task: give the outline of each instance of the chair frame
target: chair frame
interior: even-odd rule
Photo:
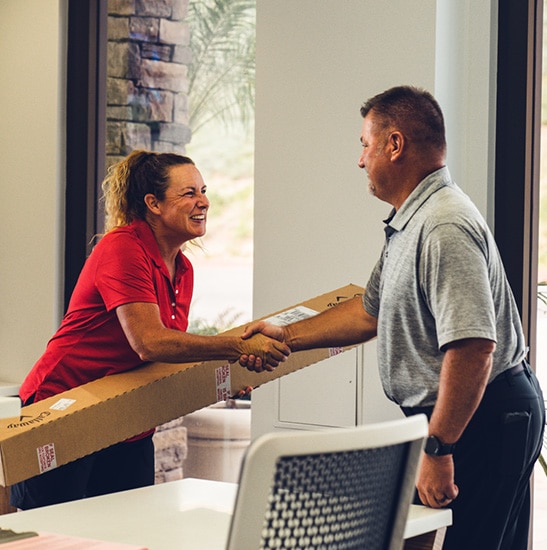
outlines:
[[[417,471],[428,430],[428,423],[425,415],[417,415],[406,418],[348,428],[334,428],[321,431],[283,431],[268,433],[256,439],[249,447],[242,462],[239,485],[227,547],[228,550],[257,550],[260,546],[263,523],[271,485],[275,471],[278,458],[285,456],[291,456],[350,451],[358,449],[366,449],[408,443],[409,450],[398,501],[394,513],[393,526],[388,550],[401,549],[403,544],[403,536],[410,507],[414,494]]]

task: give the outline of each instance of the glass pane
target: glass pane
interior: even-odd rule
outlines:
[[[255,0],[153,0],[129,2],[108,0],[106,165],[109,165],[136,149],[181,153],[191,157],[204,177],[211,205],[208,216],[207,233],[201,242],[189,245],[184,251],[194,265],[195,283],[189,331],[211,334],[251,321],[252,299],[254,125]],[[233,481],[238,472],[241,450],[248,444],[250,429],[250,402],[238,401],[219,405],[188,418],[175,420],[159,428],[155,437],[157,481],[176,479],[183,475],[185,454],[192,453],[187,462],[193,476]],[[202,461],[200,431],[214,431],[219,422],[223,429],[209,441]],[[205,465],[205,471],[197,471],[191,464]]]

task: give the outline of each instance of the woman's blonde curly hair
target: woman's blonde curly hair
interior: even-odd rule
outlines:
[[[137,219],[145,219],[147,208],[143,198],[148,194],[154,194],[158,200],[163,200],[169,184],[169,169],[173,166],[184,164],[195,164],[189,157],[172,153],[159,153],[140,150],[134,150],[126,158],[110,167],[106,176],[102,183],[103,197],[105,208],[105,233],[119,227],[128,225]]]

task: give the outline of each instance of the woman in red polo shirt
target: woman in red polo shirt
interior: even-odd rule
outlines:
[[[19,394],[24,404],[32,403],[101,377],[131,369],[149,361],[186,362],[217,359],[236,360],[243,354],[256,354],[264,357],[272,369],[290,353],[285,345],[258,335],[256,340],[243,340],[238,337],[193,335],[186,332],[193,287],[193,268],[181,249],[186,242],[204,235],[209,204],[202,176],[190,158],[175,154],[135,151],[112,168],[103,183],[106,215],[105,233],[84,265],[61,325],[22,384]],[[11,505],[26,509],[154,484],[154,452],[151,431],[137,437],[12,486]]]

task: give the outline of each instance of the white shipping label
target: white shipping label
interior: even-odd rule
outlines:
[[[319,312],[305,306],[297,306],[293,308],[280,313],[273,316],[264,320],[269,323],[278,326],[282,326],[286,325],[308,318],[312,317],[318,314]]]
[[[61,398],[50,407],[50,409],[59,410],[65,410],[77,401],[73,399],[63,398]]]

